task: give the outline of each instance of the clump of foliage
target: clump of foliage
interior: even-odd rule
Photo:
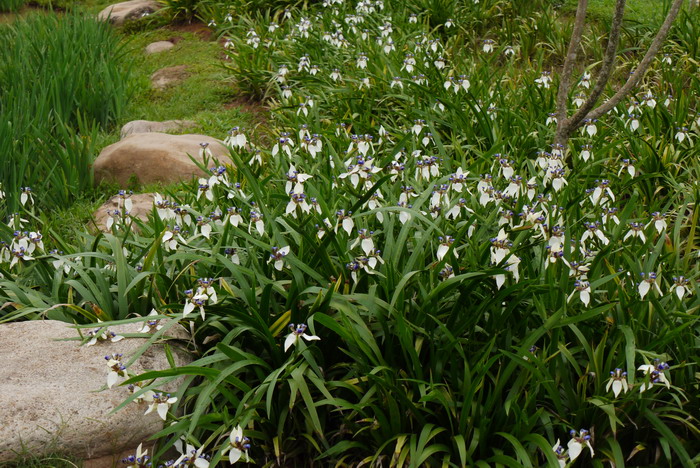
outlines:
[[[126,68],[122,62],[123,50],[118,38],[108,25],[78,13],[68,13],[61,15],[32,15],[0,29],[0,117],[0,152],[3,156],[0,166],[0,181],[8,194],[7,211],[17,211],[19,200],[15,195],[21,187],[28,186],[45,194],[43,206],[68,203],[74,195],[90,187],[92,183],[89,167],[93,157],[92,139],[96,130],[113,124],[124,109],[129,94]]]
[[[251,131],[235,126],[227,138],[232,160],[207,163],[208,176],[156,197],[151,217],[145,223],[128,217],[130,193],[124,191],[109,234],[85,236],[80,246],[45,247],[31,211],[12,219],[14,234],[0,254],[0,297],[4,321],[44,316],[78,323],[146,321],[152,343],[162,337],[164,318],[192,329],[196,350],[193,365],[134,376],[119,383],[136,385],[124,403],[158,406],[168,420],[157,459],[172,445],[190,445],[200,466],[251,459],[262,466],[597,466],[697,466],[700,455],[698,247],[698,87],[695,60],[689,52],[699,39],[695,21],[681,21],[670,33],[671,40],[628,98],[569,137],[566,150],[551,146],[556,128],[558,66],[566,53],[568,31],[548,2],[529,2],[516,12],[510,1],[484,0],[477,4],[435,2],[439,18],[413,4],[329,1],[309,8],[251,12],[214,22],[224,39],[228,67],[241,90],[265,95],[274,112],[269,124],[278,137],[272,145],[262,145]],[[565,108],[577,109],[595,82],[595,69],[573,69],[574,88]],[[639,58],[627,53],[613,69],[611,84],[624,82]],[[163,383],[184,376],[187,382],[164,404],[152,396]],[[599,41],[583,38],[581,56],[601,57]],[[623,35],[621,50],[650,39],[645,33]]]
[[[18,11],[26,3],[25,0],[0,0],[0,12],[14,12]]]

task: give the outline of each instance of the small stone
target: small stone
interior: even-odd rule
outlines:
[[[159,70],[153,73],[150,78],[153,88],[160,90],[166,89],[166,88],[182,81],[189,76],[188,67],[187,65],[177,65],[179,66],[167,67]]]
[[[127,123],[121,128],[120,138],[122,139],[132,134],[141,133],[160,132],[158,133],[178,132],[185,129],[195,127],[197,126],[196,122],[185,120],[172,120],[160,122],[156,121],[136,120]]]
[[[108,21],[116,26],[121,26],[127,21],[139,19],[156,11],[161,8],[160,2],[153,0],[132,0],[111,5],[103,9],[98,15],[98,19],[104,21]]]
[[[160,41],[149,44],[146,48],[145,51],[146,54],[153,54],[161,52],[166,51],[174,47],[173,43],[169,41]]]

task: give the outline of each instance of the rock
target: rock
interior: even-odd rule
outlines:
[[[98,15],[98,19],[103,21],[108,20],[113,24],[117,26],[123,25],[126,21],[139,19],[143,16],[153,13],[162,7],[156,0],[132,0],[111,5],[102,10]]]
[[[173,131],[178,131],[197,126],[195,122],[187,120],[171,120],[162,122],[142,120],[135,120],[124,125],[121,130],[121,137],[122,139],[131,134],[138,133],[143,133],[156,132],[165,133]]]
[[[206,174],[191,161],[188,155],[203,163],[200,143],[209,143],[208,149],[212,152],[213,159],[209,160],[208,166],[214,166],[213,158],[224,164],[231,164],[229,149],[220,141],[208,136],[195,134],[175,135],[154,132],[133,134],[103,149],[93,165],[96,184],[103,180],[116,182],[122,186],[127,186],[129,179],[134,175],[140,184],[157,183],[172,183],[189,180],[193,177]]]
[[[174,47],[173,43],[169,41],[160,41],[149,44],[146,48],[145,51],[146,54],[153,54],[161,52],[166,51]]]
[[[131,216],[139,219],[145,222],[152,211],[155,194],[151,193],[131,195],[129,198],[132,204],[131,210],[129,212]],[[99,230],[103,232],[112,232],[107,227],[107,221],[110,216],[110,213],[117,209],[124,212],[122,204],[121,197],[115,195],[97,209],[93,215],[96,224]],[[138,227],[135,223],[131,228],[138,232]]]
[[[9,323],[0,325],[0,392],[3,396],[0,415],[0,463],[16,458],[16,451],[27,452],[38,458],[56,452],[87,460],[112,455],[146,442],[148,438],[163,428],[163,420],[154,412],[144,415],[149,403],[130,403],[115,413],[109,414],[129,396],[127,388],[116,385],[107,390],[106,385],[109,369],[104,356],[122,352],[125,364],[145,342],[145,338],[126,338],[114,343],[106,340],[92,346],[80,345],[80,341],[60,341],[80,336],[76,330],[64,322],[47,320]],[[126,370],[131,376],[146,371],[171,368],[161,345],[153,345]],[[118,334],[139,333],[143,323],[133,323],[109,328]],[[177,346],[171,346],[176,364],[182,366],[191,362],[190,356]],[[177,324],[167,331],[168,336],[187,338],[187,333]],[[160,390],[174,394],[180,382],[174,381],[162,386]]]
[[[153,73],[150,78],[153,88],[160,90],[166,89],[168,87],[178,83],[186,79],[189,74],[187,65],[177,65],[179,66],[167,67],[159,70]]]

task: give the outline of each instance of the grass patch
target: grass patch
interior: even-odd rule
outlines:
[[[667,0],[637,0],[628,2],[625,9],[625,18],[627,22],[655,25],[661,23],[670,4]],[[589,0],[588,14],[592,18],[602,22],[610,21],[616,1],[614,0]],[[577,0],[567,0],[564,7],[566,11],[574,13],[578,4]]]

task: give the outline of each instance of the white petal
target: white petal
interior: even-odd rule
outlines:
[[[622,389],[622,382],[619,380],[614,380],[612,387],[615,397],[617,397],[621,391]]]
[[[118,381],[119,377],[118,373],[114,371],[111,371],[108,375],[107,383],[108,387],[108,388],[112,388],[116,383]]]
[[[646,281],[642,281],[639,286],[638,290],[641,297],[643,299],[648,292],[650,288],[650,284]]]
[[[165,403],[161,403],[157,405],[157,409],[158,415],[162,418],[160,419],[166,420],[169,405]]]
[[[582,451],[582,447],[581,443],[580,443],[574,439],[571,439],[568,443],[569,455],[570,459],[572,462],[579,456]]]
[[[295,343],[297,339],[297,335],[293,334],[295,333],[291,333],[286,337],[284,345],[284,350],[285,352]]]
[[[231,464],[235,464],[241,457],[242,453],[239,449],[234,448],[230,451],[229,456],[229,460]]]

